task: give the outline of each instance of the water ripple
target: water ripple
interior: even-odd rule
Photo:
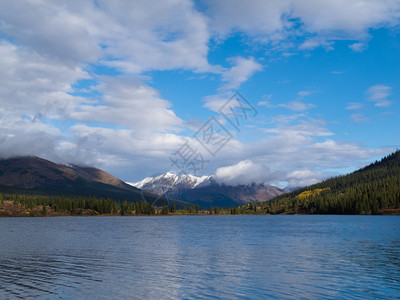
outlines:
[[[137,299],[330,299],[335,298],[358,299],[377,299],[400,298],[400,236],[398,232],[400,219],[394,217],[314,216],[239,216],[235,217],[192,217],[86,218],[0,219],[0,299],[55,299],[94,299],[124,298]]]

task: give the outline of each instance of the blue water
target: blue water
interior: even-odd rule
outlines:
[[[210,298],[239,299],[300,299],[334,299],[342,298],[353,299],[400,298],[400,217],[392,216],[184,216],[180,217],[87,217],[53,218],[0,218],[0,299],[26,298],[59,299],[194,299]]]

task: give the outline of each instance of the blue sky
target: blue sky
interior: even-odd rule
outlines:
[[[193,173],[187,164],[178,171],[171,163],[171,159],[183,145],[188,145],[205,163],[195,170],[196,175],[216,174],[220,181],[230,184],[258,182],[295,186],[311,184],[327,177],[347,173],[400,148],[399,124],[400,62],[400,0],[359,0],[345,1],[332,0],[270,1],[129,1],[88,1],[54,1],[50,3],[2,1],[0,12],[0,156],[35,155],[63,163],[76,163],[96,166],[130,182],[158,173],[170,171]],[[212,156],[196,137],[196,133],[212,116],[229,134],[230,140]],[[235,128],[218,110],[238,91],[258,113],[241,120],[239,128]]]

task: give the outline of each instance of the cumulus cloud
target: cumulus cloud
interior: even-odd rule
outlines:
[[[205,1],[205,10],[200,12],[190,0],[129,2],[125,1],[86,0],[75,2],[59,0],[50,2],[34,1],[3,1],[0,13],[0,139],[1,143],[0,156],[35,154],[61,162],[74,161],[102,166],[123,176],[129,173],[143,174],[169,168],[168,155],[190,138],[178,134],[185,122],[175,114],[170,99],[165,99],[141,76],[146,71],[183,69],[199,73],[214,73],[219,80],[217,95],[206,97],[204,106],[217,111],[231,95],[230,90],[238,88],[263,67],[254,57],[235,57],[230,60],[232,67],[226,68],[210,64],[208,60],[210,41],[215,38],[222,40],[238,32],[263,43],[275,43],[276,47],[292,47],[311,49],[322,45],[329,49],[335,39],[351,39],[354,44],[365,43],[369,28],[389,27],[399,25],[400,2],[394,0],[346,1],[331,0],[322,2],[315,0],[289,1]],[[333,134],[322,120],[301,120],[305,115],[297,114],[261,130],[260,141],[245,144],[233,139],[221,152],[219,174],[228,182],[278,180],[301,180],[290,176],[289,170],[309,170],[314,173],[316,166],[336,166],[340,161],[343,165],[356,159],[365,159],[380,152],[367,150],[359,145],[337,142],[326,139]],[[379,107],[389,106],[390,87],[378,85],[368,89],[369,99]],[[82,97],[75,88],[81,79],[93,82],[90,92],[96,96]],[[305,111],[314,107],[312,103],[303,103],[298,99],[281,106],[294,111]],[[107,67],[123,74],[114,78],[96,75],[96,67]],[[285,37],[296,37],[289,44],[280,43]],[[298,97],[307,97],[311,91],[300,91]]]
[[[112,18],[111,29],[105,29],[109,34],[101,40],[106,46],[105,50],[107,56],[113,58],[103,61],[108,65],[119,68],[128,72],[139,73],[150,69],[165,70],[179,68],[203,71],[213,70],[207,61],[209,34],[206,16],[195,10],[193,2],[186,0],[177,1],[147,1],[141,2],[111,1],[100,1],[99,7]]]
[[[232,0],[213,1],[206,1],[209,8],[211,17],[210,24],[212,29],[221,36],[226,36],[235,31],[244,32],[260,41],[264,41],[269,43],[279,41],[291,36],[308,36],[300,46],[300,49],[312,49],[321,46],[331,49],[333,39],[364,40],[368,38],[368,32],[369,28],[394,27],[400,23],[400,3],[395,0],[382,1],[378,0],[372,0],[367,2],[363,0],[346,1],[342,0],[330,0],[326,1],[308,0],[292,1],[294,0],[270,1],[254,0],[244,3],[239,0]],[[359,50],[361,46],[354,45],[355,50]]]
[[[158,172],[171,168],[171,164],[168,158],[181,145],[189,139],[172,133],[150,132],[138,132],[133,129],[116,129],[83,125],[75,125],[70,128],[71,139],[73,143],[69,149],[65,149],[65,152],[72,156],[94,161],[96,165],[101,166],[125,176],[130,177],[147,172]]]
[[[75,64],[100,61],[104,64],[119,68],[125,71],[137,73],[153,69],[162,70],[178,68],[210,70],[207,60],[209,34],[205,16],[194,9],[193,3],[187,0],[171,1],[147,1],[143,2],[109,1],[92,1],[86,0],[77,2],[65,1],[46,3],[35,1],[25,3],[12,1],[6,1],[2,6],[0,16],[2,20],[0,30],[23,45],[27,45],[38,53],[45,53],[65,63]]]
[[[366,49],[366,45],[363,43],[360,42],[356,43],[349,45],[349,49],[350,47],[353,51],[357,52],[361,52],[365,50]]]
[[[286,13],[290,13],[290,9],[288,1],[279,1],[275,2],[269,1],[258,1],[244,2],[239,0],[227,1],[226,0],[218,1],[207,0],[206,3],[210,11],[210,25],[212,30],[220,36],[224,37],[228,35],[233,31],[238,31],[245,32],[250,35],[265,35],[274,36],[275,34],[280,35],[282,30],[286,25],[289,22],[281,16]]]
[[[300,50],[313,50],[318,47],[323,47],[327,50],[333,50],[333,42],[329,41],[326,40],[326,37],[322,36],[323,37],[317,37],[307,38],[299,47]]]
[[[234,66],[222,74],[222,80],[226,83],[219,88],[225,90],[230,90],[239,88],[241,84],[247,81],[249,77],[250,77],[256,72],[262,70],[262,65],[255,61],[253,57],[247,59],[242,57],[235,57],[230,59],[234,64]]]
[[[332,176],[345,173],[352,169],[356,169],[366,165],[365,160],[372,156],[385,154],[389,149],[376,150],[364,148],[356,143],[346,142],[338,142],[328,138],[319,143],[312,132],[298,131],[294,125],[293,132],[289,127],[283,135],[280,131],[276,131],[276,136],[271,136],[259,141],[249,144],[237,145],[233,147],[229,146],[220,153],[217,163],[221,165],[216,172],[218,182],[230,185],[240,184],[261,183],[276,185],[287,185],[293,187],[303,186],[312,184]],[[320,168],[336,170],[330,173],[322,172]],[[244,154],[252,159],[242,160]]]
[[[306,169],[304,170],[296,170],[288,174],[287,178],[289,182],[289,186],[294,187],[302,187],[306,186],[311,185],[320,181],[324,178],[324,175],[319,171],[313,171]]]
[[[47,55],[60,62],[74,66],[77,63],[95,62],[101,55],[101,47],[99,44],[100,35],[108,32],[109,18],[99,9],[95,5],[92,1],[81,1],[78,3],[67,1],[44,3],[40,1],[17,2],[15,1],[3,1],[0,13],[0,29],[6,36],[10,37],[19,44],[27,46],[35,52]]]
[[[89,121],[104,122],[118,125],[133,128],[137,131],[147,132],[152,131],[164,131],[178,130],[183,125],[183,121],[177,117],[171,108],[172,104],[165,100],[159,98],[158,91],[150,87],[134,77],[103,77],[100,78],[100,84],[94,88],[102,94],[102,98],[99,103],[89,104],[82,104],[77,107],[75,111],[71,112],[69,116],[74,119],[82,121]]]
[[[248,58],[238,57],[234,57],[227,60],[232,61],[233,65],[230,69],[225,69],[221,71],[222,77],[222,81],[224,84],[219,87],[219,94],[211,95],[204,97],[203,101],[205,102],[204,107],[208,108],[213,111],[218,111],[230,98],[233,94],[233,90],[237,89],[245,82],[256,72],[262,70],[262,65],[255,61],[253,57]]]
[[[0,99],[1,157],[16,155],[36,155],[59,162],[70,162],[90,164],[100,166],[112,167],[122,159],[128,165],[127,161],[139,159],[143,154],[147,157],[162,152],[165,158],[167,153],[156,149],[172,149],[172,143],[176,148],[184,139],[172,133],[180,130],[184,122],[174,114],[170,102],[159,97],[158,91],[145,84],[141,78],[134,76],[125,76],[113,77],[99,76],[93,77],[76,64],[65,63],[51,56],[37,53],[29,49],[3,41],[0,44]],[[90,90],[102,96],[93,98],[76,96],[73,84],[80,79],[91,79],[97,81]],[[102,124],[95,127],[86,126],[81,127],[73,125],[80,122]],[[112,131],[106,127],[126,127],[126,131]],[[130,152],[123,150],[129,147],[120,141],[130,142]],[[106,139],[108,135],[120,138],[114,140]],[[60,129],[51,125],[52,121],[56,121]],[[104,146],[110,142],[109,148]]]
[[[57,144],[60,137],[60,131],[56,128],[50,125],[47,125],[37,121],[34,121],[28,118],[14,118],[4,117],[0,119],[0,129],[1,127],[0,136],[0,158],[7,158],[13,156],[30,155],[34,154],[38,155],[40,153],[42,157],[45,157],[49,159],[59,160],[60,158],[55,150]]]
[[[160,97],[157,91],[146,84],[143,78],[126,74],[116,77],[97,76],[87,64],[112,66],[124,72],[138,73],[153,69],[163,70],[181,68],[202,72],[214,71],[207,61],[209,35],[205,16],[195,10],[192,1],[182,1],[155,3],[148,1],[141,3],[129,3],[121,1],[80,1],[79,4],[67,1],[61,1],[49,3],[35,2],[20,3],[9,1],[2,3],[0,14],[0,78],[0,111],[2,151],[1,156],[34,154],[60,162],[81,162],[112,166],[122,161],[127,165],[136,166],[130,161],[147,161],[148,166],[155,163],[149,158],[167,157],[167,152],[176,147],[186,139],[173,133],[181,129],[183,122],[174,112],[170,102]],[[79,96],[74,86],[82,79],[93,82],[88,92],[96,95],[87,97]],[[55,120],[59,128],[50,125]]]
[[[219,166],[217,170],[217,177],[220,183],[233,184],[242,182],[247,183],[264,183],[276,185],[281,185],[285,183],[293,187],[312,184],[327,177],[345,173],[363,166],[367,164],[365,160],[377,155],[385,154],[393,149],[367,149],[359,144],[346,141],[336,141],[332,139],[334,134],[327,129],[325,121],[309,119],[299,115],[295,118],[296,122],[293,126],[286,123],[274,124],[273,128],[265,128],[261,140],[244,144],[237,141],[230,143],[222,149],[217,158],[213,163]],[[322,169],[336,171],[328,173]]]
[[[215,95],[211,95],[204,97],[203,101],[205,102],[204,104],[204,108],[205,107],[211,110],[211,111],[218,112],[221,107],[228,101],[233,94],[230,92],[226,92],[224,93],[217,94]]]
[[[217,169],[215,174],[217,181],[230,185],[245,184],[258,183],[262,181],[267,181],[272,179],[270,173],[267,169],[260,165],[255,164],[250,160],[245,160],[230,166],[221,167]]]
[[[73,109],[75,105],[76,99],[68,93],[73,91],[71,85],[77,80],[90,78],[88,73],[81,69],[74,66],[70,66],[53,59],[29,50],[14,45],[5,41],[0,41],[0,76],[2,79],[0,82],[0,99],[1,107],[10,113],[34,115],[38,113],[45,115],[55,113],[62,113]]]

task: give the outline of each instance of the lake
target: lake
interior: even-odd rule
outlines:
[[[197,299],[211,298],[234,299],[300,299],[337,299],[400,298],[400,216],[338,216],[300,215],[296,216],[177,216],[155,217],[75,217],[53,218],[0,218],[0,299],[28,298],[55,299]]]

